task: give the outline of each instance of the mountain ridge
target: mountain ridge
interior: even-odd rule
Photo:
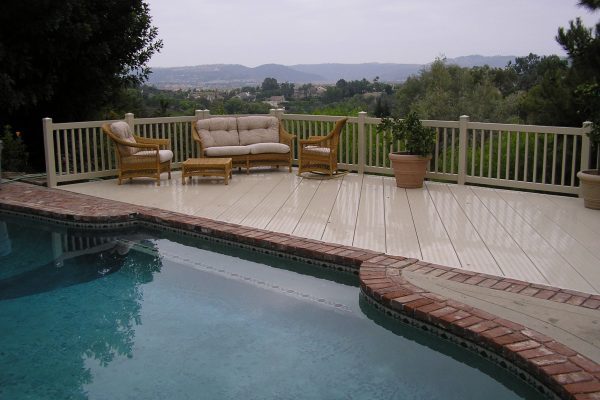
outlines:
[[[311,83],[318,84],[331,84],[336,82],[340,79],[351,80],[359,80],[363,79],[372,80],[378,77],[381,82],[396,83],[405,81],[409,76],[417,74],[421,69],[425,68],[430,64],[417,64],[383,63],[372,62],[355,64],[333,63],[284,65],[271,63],[249,68],[240,64],[208,64],[193,66],[171,67],[153,67],[148,84],[161,88],[191,88],[195,87],[214,88],[228,88],[260,85],[266,77],[275,78],[279,82],[289,82],[297,84]],[[492,67],[505,67],[509,61],[514,61],[515,56],[492,56],[470,55],[445,60],[449,64],[454,64],[464,67],[468,67],[488,65]]]

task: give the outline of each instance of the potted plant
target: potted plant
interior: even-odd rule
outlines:
[[[598,169],[586,170],[578,171],[577,176],[580,181],[580,197],[583,197],[584,201],[584,207],[592,209],[600,209],[600,160],[597,160]],[[597,123],[593,123],[589,132],[587,133],[593,149],[597,149],[600,144],[600,125]]]
[[[383,118],[378,126],[378,130],[385,133],[390,134],[394,141],[399,140],[405,142],[406,146],[406,150],[401,152],[390,152],[389,156],[396,179],[397,186],[403,188],[422,188],[427,166],[431,158],[431,151],[435,143],[435,131],[431,128],[424,127],[421,122],[416,113],[412,111],[405,119],[395,118]]]

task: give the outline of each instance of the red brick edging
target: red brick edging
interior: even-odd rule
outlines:
[[[81,223],[109,223],[139,221],[153,223],[177,229],[200,233],[227,240],[345,266],[359,271],[361,289],[365,295],[391,310],[442,329],[467,340],[502,357],[533,376],[563,399],[600,399],[600,365],[553,339],[519,324],[498,317],[478,309],[424,290],[408,282],[402,275],[403,271],[411,271],[467,284],[593,309],[600,310],[600,296],[467,271],[352,247],[296,237],[177,213],[96,198],[69,192],[17,183],[0,185],[0,209]]]

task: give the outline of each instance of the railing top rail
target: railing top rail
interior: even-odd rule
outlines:
[[[470,129],[501,131],[537,133],[546,133],[570,135],[584,135],[588,129],[579,127],[565,127],[549,126],[531,125],[509,124],[491,123],[473,122],[469,122],[467,126]]]
[[[423,125],[427,127],[431,127],[450,128],[460,128],[460,123],[459,121],[455,121],[433,120],[422,120]]]
[[[136,125],[146,124],[159,123],[185,122],[190,122],[196,120],[196,116],[179,116],[175,117],[163,117],[141,118],[135,118],[134,123]]]
[[[312,121],[335,122],[342,118],[348,118],[348,122],[352,123],[358,121],[357,117],[338,116],[320,115],[293,114],[283,114],[282,117],[283,120],[293,120]]]
[[[110,123],[119,121],[121,120],[103,120],[101,121],[85,121],[77,122],[57,123],[53,123],[52,126],[53,130],[68,129],[93,128],[101,127],[104,123]]]

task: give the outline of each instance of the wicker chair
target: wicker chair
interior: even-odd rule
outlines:
[[[170,149],[170,139],[153,139],[145,138],[132,134],[129,125],[125,122],[120,121],[110,124],[103,124],[102,129],[109,137],[113,142],[119,169],[118,184],[120,185],[123,179],[138,177],[147,177],[156,178],[158,187],[160,184],[160,175],[163,171],[168,173],[168,179],[171,179],[171,161],[173,157],[173,153]]]
[[[333,130],[326,136],[312,136],[307,139],[299,140],[298,157],[298,176],[305,172],[310,172],[327,174],[331,176],[337,173],[337,164],[339,137],[342,130],[347,121],[347,117],[337,121]]]

